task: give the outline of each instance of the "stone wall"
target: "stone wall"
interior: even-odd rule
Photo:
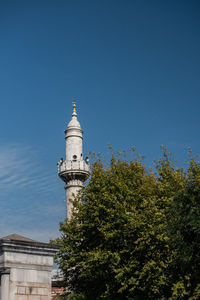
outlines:
[[[54,246],[46,243],[37,242],[14,234],[10,236],[0,239],[0,275],[1,277],[0,300],[51,300],[51,282],[52,276],[53,258],[58,249],[58,246]]]
[[[19,300],[48,300],[50,296],[50,290],[48,285],[43,285],[39,286],[38,284],[31,283],[33,284],[20,284],[16,285],[16,291],[14,299]]]

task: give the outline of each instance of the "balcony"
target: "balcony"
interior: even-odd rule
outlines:
[[[88,163],[87,163],[83,160],[68,160],[66,161],[60,161],[58,164],[58,175],[60,176],[62,180],[66,182],[66,180],[70,179],[72,177],[76,177],[76,176],[80,177],[84,180],[85,180],[89,177],[90,173],[90,167]]]

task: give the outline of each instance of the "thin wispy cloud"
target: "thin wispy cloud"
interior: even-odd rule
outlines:
[[[35,189],[45,192],[50,192],[53,188],[53,184],[55,181],[55,174],[49,174],[40,164],[36,159],[36,153],[30,147],[26,146],[16,145],[12,145],[0,146],[0,187],[1,191],[8,188],[13,189],[13,187],[20,189],[34,185]]]
[[[18,144],[11,144],[7,145],[0,145],[0,236],[4,236],[11,233],[16,233],[28,236],[34,239],[47,241],[51,238],[55,238],[58,234],[59,222],[63,220],[65,215],[65,193],[61,183],[58,178],[56,172],[56,163],[47,161],[45,159],[45,152],[41,149],[36,150],[31,148],[32,147]]]

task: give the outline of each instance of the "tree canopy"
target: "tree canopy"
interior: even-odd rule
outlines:
[[[155,165],[155,171],[148,170],[140,158],[130,161],[113,155],[109,166],[105,166],[100,158],[93,165],[91,178],[88,184],[73,201],[74,209],[71,220],[63,222],[61,226],[62,237],[57,240],[61,247],[56,259],[64,276],[63,284],[67,289],[70,299],[87,299],[96,300],[100,299],[119,300],[131,299],[135,300],[178,299],[200,299],[200,164],[190,156],[187,169],[178,169],[165,149],[163,156]]]

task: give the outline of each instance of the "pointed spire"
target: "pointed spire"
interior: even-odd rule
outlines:
[[[76,109],[76,101],[74,99],[73,104],[73,111],[72,116],[77,116]]]
[[[82,130],[79,122],[77,118],[76,107],[76,102],[75,100],[72,102],[73,106],[72,118],[70,122],[69,122],[66,130],[73,127],[74,129],[75,127]]]

